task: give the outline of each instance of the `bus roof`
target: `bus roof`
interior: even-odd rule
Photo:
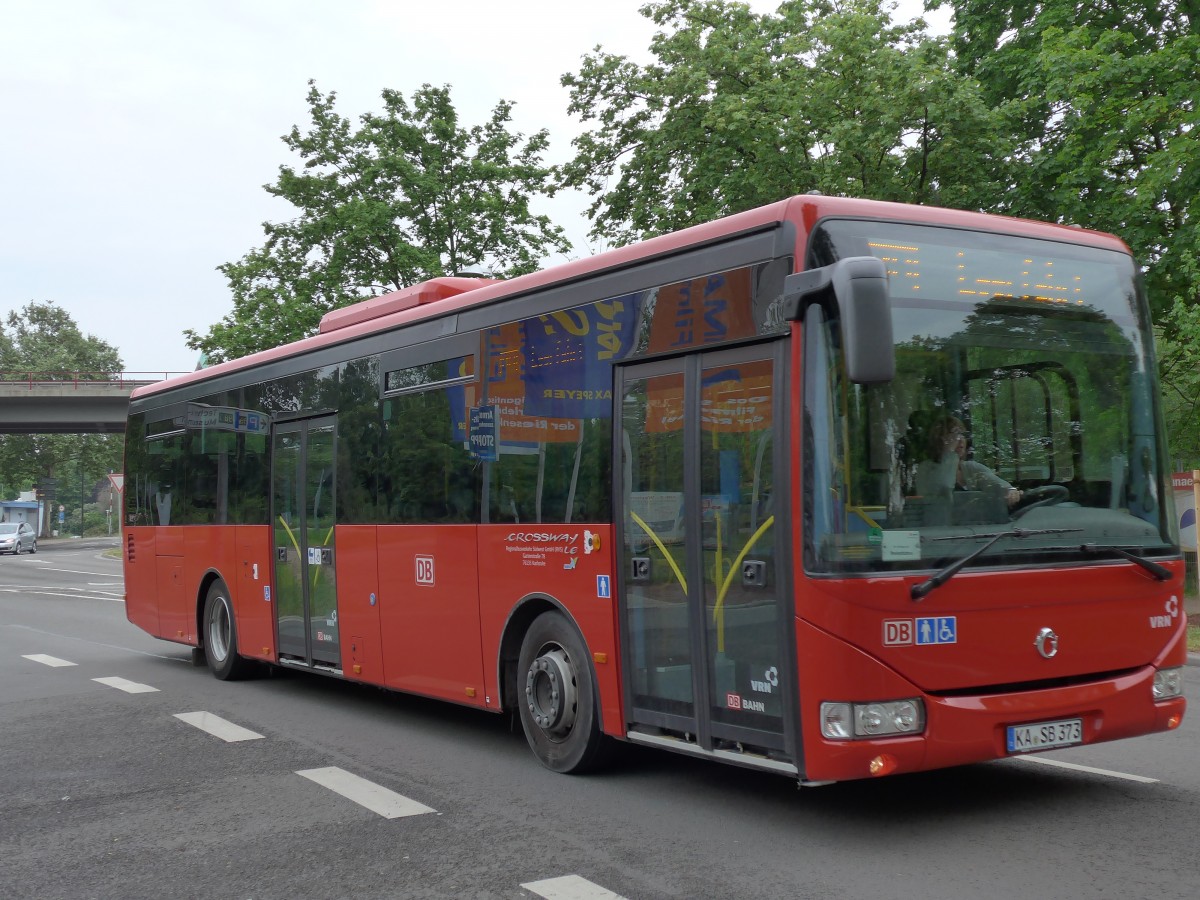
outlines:
[[[801,243],[819,220],[832,217],[897,221],[1019,234],[1023,236],[1094,246],[1129,253],[1128,247],[1117,237],[1092,230],[983,213],[879,201],[806,194],[668,234],[508,280],[453,277],[437,278],[326,313],[316,335],[133,390],[132,400],[196,383],[420,321],[523,294],[531,294],[548,286],[568,283],[673,252],[792,221],[798,225]],[[801,254],[805,247],[797,246],[796,253]]]

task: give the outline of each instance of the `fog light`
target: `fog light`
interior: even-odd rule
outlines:
[[[893,757],[886,754],[882,754],[872,759],[869,765],[869,771],[872,776],[883,776],[888,775],[895,771],[898,765],[898,761]]]
[[[1154,676],[1152,692],[1154,701],[1161,701],[1181,696],[1183,691],[1183,671],[1182,667],[1159,669]]]

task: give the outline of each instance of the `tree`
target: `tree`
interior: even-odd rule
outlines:
[[[599,49],[585,57],[580,71],[562,78],[571,93],[570,111],[597,126],[575,140],[576,156],[560,171],[565,185],[584,189],[592,195],[593,236],[619,244],[684,227],[806,191],[972,208],[994,208],[1006,182],[1004,168],[1009,149],[1006,123],[987,107],[974,80],[951,71],[947,41],[927,36],[923,20],[901,26],[893,23],[880,0],[785,0],[774,14],[755,15],[745,4],[723,0],[660,0],[642,9],[661,28],[649,48],[657,61],[643,66]]]
[[[119,435],[44,435],[0,435],[0,466],[11,497],[36,485],[44,486],[49,478],[57,482],[57,495],[62,504],[74,508],[74,521],[78,521],[77,501],[94,493],[94,486],[110,472],[121,470],[124,439]],[[0,330],[0,367],[7,371],[26,371],[44,373],[80,373],[79,377],[101,379],[124,368],[117,350],[102,340],[82,333],[68,312],[52,303],[31,302],[20,311],[10,312]]]
[[[382,91],[383,113],[362,115],[357,126],[335,112],[336,93],[322,95],[311,81],[307,98],[311,125],[305,134],[296,127],[282,140],[303,161],[301,167],[281,166],[278,180],[264,189],[294,206],[297,216],[283,223],[264,223],[266,242],[239,260],[219,266],[233,292],[234,310],[204,336],[187,330],[187,343],[215,363],[314,334],[324,312],[434,277],[459,275],[483,267],[505,278],[535,270],[541,257],[570,249],[562,230],[529,208],[532,198],[553,193],[549,170],[540,164],[549,140],[544,129],[523,142],[523,135],[510,131],[512,103],[499,101],[485,125],[461,126],[448,87],[422,86],[409,101],[395,90]]]

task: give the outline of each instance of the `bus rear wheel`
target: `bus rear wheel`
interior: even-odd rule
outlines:
[[[205,656],[209,667],[215,677],[222,680],[237,680],[249,674],[252,665],[250,661],[237,655],[236,625],[228,590],[222,582],[218,581],[212,584],[206,597],[202,619]]]
[[[581,773],[597,767],[603,760],[609,742],[600,731],[596,685],[583,640],[564,615],[556,611],[542,613],[533,621],[523,640],[518,663],[518,695],[521,720],[529,745],[541,763],[551,770],[562,773]]]

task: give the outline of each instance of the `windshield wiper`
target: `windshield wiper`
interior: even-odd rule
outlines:
[[[1112,545],[1087,543],[1069,545],[1037,547],[1036,550],[1043,552],[1079,552],[1093,554],[1112,552],[1139,565],[1160,581],[1169,580],[1172,576],[1170,570],[1152,561],[1137,555],[1124,548]]]
[[[1017,528],[988,535],[960,536],[956,538],[941,538],[940,540],[962,539],[966,537],[990,537],[988,541],[964,557],[950,564],[923,582],[913,585],[910,590],[911,599],[915,602],[919,602],[928,594],[952,578],[965,566],[990,548],[1000,540],[1007,537],[1023,538],[1051,534],[1058,534],[1082,531],[1082,528],[1034,529]]]
[[[1172,572],[1168,569],[1143,557],[1137,555],[1121,547],[1116,546],[1090,543],[1080,545],[1079,550],[1083,552],[1093,554],[1105,552],[1112,552],[1140,566],[1154,576],[1157,581],[1168,581],[1172,576]]]

